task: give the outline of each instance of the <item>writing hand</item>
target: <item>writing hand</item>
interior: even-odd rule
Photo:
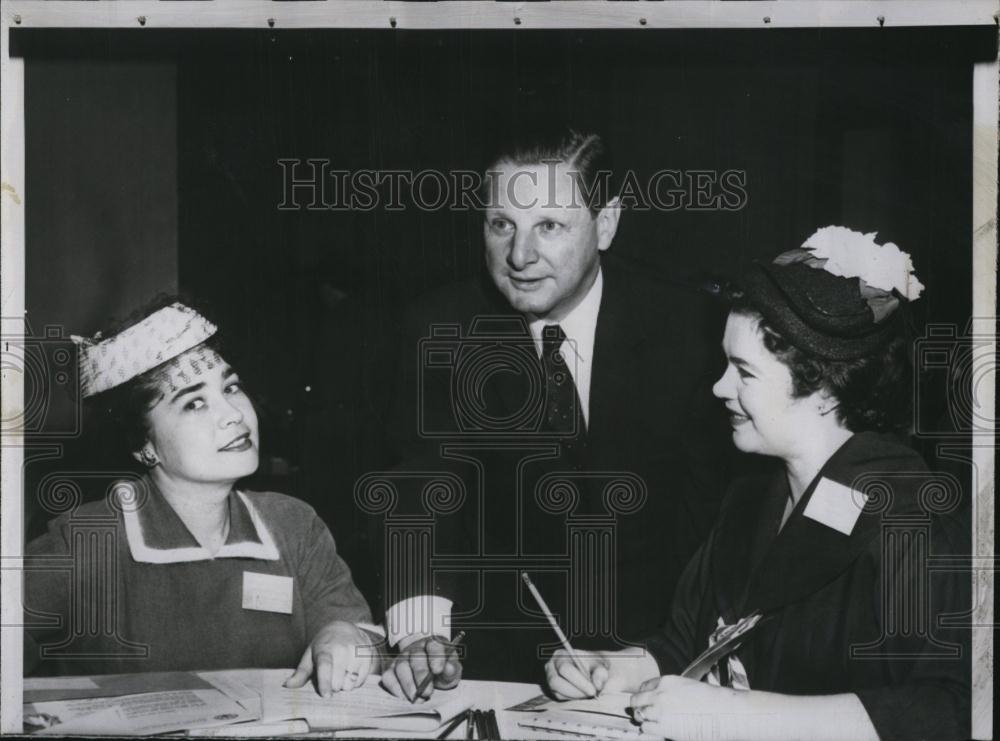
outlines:
[[[396,656],[382,675],[382,684],[390,692],[398,697],[404,697],[411,702],[428,699],[435,689],[449,689],[457,685],[461,678],[462,668],[457,648],[438,637],[432,636],[414,641]],[[423,692],[418,696],[417,690],[429,673],[433,680],[427,684]]]

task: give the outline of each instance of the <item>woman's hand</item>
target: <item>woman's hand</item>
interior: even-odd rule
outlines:
[[[627,649],[616,652],[574,650],[575,654],[583,667],[583,673],[578,669],[567,651],[559,648],[546,665],[547,682],[556,699],[565,700],[596,696],[606,691],[635,691],[645,679],[657,676],[658,670],[655,661],[642,649]]]
[[[712,685],[674,675],[669,675],[650,679],[643,683],[638,693],[632,695],[630,704],[635,720],[641,724],[643,733],[683,741],[687,739],[706,738],[705,731],[711,731],[712,720],[736,711],[740,696],[746,697],[750,693]]]
[[[735,690],[672,675],[651,679],[630,699],[634,717],[642,726],[642,733],[681,741],[710,738],[723,738],[735,741],[783,741],[790,738],[809,738],[827,741],[853,739],[877,741],[878,735],[863,705],[856,695],[794,696],[756,690]]]
[[[449,689],[457,685],[462,675],[462,667],[457,648],[438,637],[432,636],[414,641],[396,656],[382,675],[382,684],[390,692],[399,698],[405,698],[411,702],[429,698],[434,688]],[[417,690],[429,673],[433,678],[418,697]]]
[[[335,620],[329,623],[318,632],[304,653],[294,674],[285,681],[284,687],[297,688],[303,686],[315,674],[317,693],[326,698],[332,693],[355,688],[363,685],[368,675],[380,666],[379,651],[371,635],[354,624],[344,621]]]

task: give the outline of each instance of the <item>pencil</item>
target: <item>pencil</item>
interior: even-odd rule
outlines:
[[[428,672],[418,686],[414,697],[414,701],[423,695],[433,678],[433,674],[429,671]],[[456,638],[452,642],[440,641],[442,644],[455,648],[459,647],[465,636],[465,631],[460,631]]]
[[[440,734],[435,738],[440,739],[447,739],[450,734],[464,721],[468,718],[469,710],[456,716]]]
[[[487,718],[489,722],[490,731],[494,740],[495,741],[501,741],[501,735],[497,718],[496,713],[494,709],[490,709],[487,714]]]
[[[521,577],[539,606],[542,610],[547,618],[551,626],[576,667],[581,674],[589,680],[589,674],[585,668],[558,624],[544,600],[530,579],[526,572],[522,572]]]

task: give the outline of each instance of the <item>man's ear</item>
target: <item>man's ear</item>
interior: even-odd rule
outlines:
[[[598,237],[598,249],[605,252],[610,246],[616,233],[621,211],[620,199],[616,196],[607,203],[596,216]]]

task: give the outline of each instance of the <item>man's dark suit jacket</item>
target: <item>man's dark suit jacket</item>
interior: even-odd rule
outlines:
[[[541,370],[525,319],[513,312],[487,278],[456,285],[422,300],[408,312],[403,330],[392,429],[398,460],[393,480],[400,499],[390,518],[395,524],[408,515],[433,518],[431,586],[419,575],[422,556],[399,556],[399,549],[387,551],[387,605],[427,589],[453,600],[453,632],[466,629],[465,677],[505,680],[539,680],[546,655],[557,647],[555,636],[518,576],[527,570],[575,646],[615,648],[637,641],[663,623],[679,573],[712,527],[722,495],[731,444],[721,403],[711,397],[710,388],[721,369],[721,314],[707,294],[679,282],[658,282],[606,260],[602,264],[604,287],[595,336],[588,425],[585,437],[567,451],[566,440],[539,431]]]

